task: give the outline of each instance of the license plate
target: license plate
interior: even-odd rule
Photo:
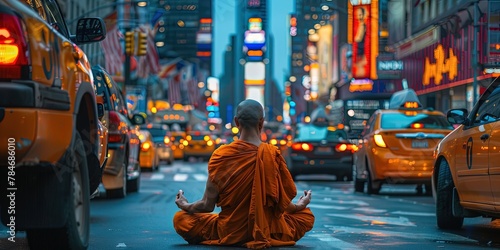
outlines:
[[[428,148],[428,141],[426,140],[413,140],[412,143],[412,148]]]
[[[321,153],[330,153],[332,152],[332,148],[330,147],[318,147],[316,150],[316,152]]]

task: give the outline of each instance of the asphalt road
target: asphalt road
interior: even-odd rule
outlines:
[[[299,191],[307,189],[313,189],[313,199],[310,206],[316,216],[315,227],[293,247],[277,249],[480,249],[500,248],[500,223],[486,218],[466,218],[463,229],[454,231],[444,231],[437,228],[435,223],[434,202],[432,197],[417,194],[414,186],[394,185],[383,186],[379,195],[368,195],[354,192],[352,182],[337,182],[327,176],[302,176],[296,183]],[[158,172],[142,172],[140,192],[129,194],[125,199],[107,199],[103,188],[100,196],[91,201],[91,222],[90,249],[233,249],[233,247],[213,247],[188,245],[174,230],[172,224],[173,215],[178,209],[174,203],[174,197],[179,189],[183,189],[189,201],[194,201],[202,197],[207,176],[206,167],[208,163],[192,159],[189,163],[176,161],[173,166],[162,166]],[[7,228],[0,226],[0,249],[28,249],[24,232],[18,232],[15,244],[7,241]]]

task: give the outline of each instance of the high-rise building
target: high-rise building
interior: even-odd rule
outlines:
[[[330,90],[333,89],[340,79],[339,60],[339,46],[347,41],[347,28],[345,24],[347,19],[347,3],[342,1],[320,0],[295,0],[295,12],[290,15],[291,56],[290,75],[290,94],[295,106],[294,114],[291,114],[293,121],[295,116],[299,122],[304,116],[309,115],[318,104],[325,105],[329,101],[330,95]]]
[[[201,69],[208,70],[210,76],[211,68],[212,38],[213,34],[212,29],[212,1],[202,0],[158,0],[158,7],[162,8],[167,12],[159,19],[158,31],[155,39],[157,43],[160,59],[169,59],[180,58],[190,61],[199,63]]]

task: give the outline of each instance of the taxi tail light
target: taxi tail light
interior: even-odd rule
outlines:
[[[23,23],[21,21],[17,16],[5,13],[0,13],[0,78],[9,79],[19,79],[23,78],[23,74],[28,68],[29,64],[27,38]]]
[[[424,128],[424,124],[422,123],[412,123],[411,126],[412,129],[420,129]]]
[[[383,148],[387,147],[384,140],[383,139],[382,135],[378,134],[376,134],[373,139],[374,139],[375,144],[380,147],[384,147]]]
[[[303,143],[299,142],[297,143],[293,143],[292,145],[292,149],[296,151],[312,151],[314,147],[313,146],[312,144],[308,143]]]
[[[144,142],[141,146],[141,150],[143,151],[147,151],[151,148],[151,144],[148,142]]]
[[[351,144],[341,143],[336,145],[335,148],[337,152],[341,152],[350,151],[354,153],[354,152],[358,151],[358,147],[355,145]]]

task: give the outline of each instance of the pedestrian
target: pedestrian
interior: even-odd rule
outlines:
[[[223,145],[214,152],[208,163],[208,177],[205,192],[202,199],[192,203],[188,202],[182,190],[178,192],[175,202],[181,210],[175,214],[173,221],[174,228],[189,244],[220,245],[231,245],[257,249],[275,246],[288,246],[293,245],[308,231],[312,229],[315,219],[312,212],[307,206],[311,200],[311,190],[305,190],[303,194],[295,204],[291,201],[298,193],[283,157],[275,146],[260,141],[260,136],[264,121],[264,111],[262,105],[254,100],[248,99],[241,102],[237,107],[234,121],[240,132],[239,139],[227,145]],[[216,205],[222,208],[219,214],[212,213]]]

